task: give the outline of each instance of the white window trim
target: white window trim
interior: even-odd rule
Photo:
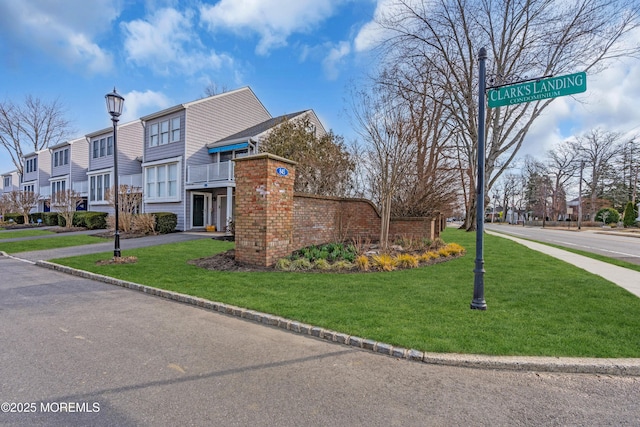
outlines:
[[[166,117],[148,124],[149,134],[147,140],[147,146],[151,148],[170,144],[178,142],[181,140],[182,130],[182,116],[175,116],[171,117]],[[167,124],[167,142],[162,142],[162,136],[164,132],[162,130],[162,124],[166,122]],[[177,119],[181,125],[177,130],[172,127],[173,122]],[[179,131],[178,135],[178,139],[173,140],[173,135],[175,130]],[[152,134],[152,126],[157,126],[157,133]],[[155,143],[152,143],[152,136],[156,137]]]
[[[113,167],[109,167],[111,168],[106,168],[97,170],[93,170],[87,173],[87,177],[89,194],[87,198],[88,204],[91,206],[105,206],[109,205],[109,201],[104,200],[97,201],[99,200],[91,201],[90,198],[90,180],[92,176],[110,174],[111,188],[114,184],[113,179]],[[103,191],[105,190],[103,187]]]
[[[152,203],[182,202],[182,189],[183,185],[182,180],[182,156],[145,163],[142,164],[143,184],[143,203],[153,204]],[[171,164],[177,164],[177,180],[176,197],[151,198],[149,197],[147,191],[147,168],[161,166]]]

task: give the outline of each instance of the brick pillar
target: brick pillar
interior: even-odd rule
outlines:
[[[235,226],[235,259],[240,262],[262,266],[270,266],[276,263],[278,259],[290,254],[293,242],[293,205],[295,170],[295,162],[267,153],[254,155],[235,159],[236,203]]]

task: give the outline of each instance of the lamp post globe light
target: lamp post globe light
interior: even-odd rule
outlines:
[[[107,110],[111,117],[113,125],[113,161],[114,181],[115,195],[114,202],[115,216],[114,247],[114,257],[118,259],[121,255],[120,249],[119,222],[119,205],[118,201],[119,197],[119,185],[117,163],[117,124],[123,108],[124,99],[121,95],[117,93],[115,87],[114,88],[113,92],[105,95]]]

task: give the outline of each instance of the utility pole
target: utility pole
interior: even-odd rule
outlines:
[[[584,161],[582,160],[580,164],[580,168],[579,187],[579,196],[578,201],[579,199],[578,214],[578,227],[579,231],[581,229],[582,213],[582,183],[583,179]]]

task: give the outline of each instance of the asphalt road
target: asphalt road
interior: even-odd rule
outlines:
[[[526,227],[503,224],[494,224],[486,223],[485,229],[505,233],[518,237],[562,246],[598,254],[640,265],[640,234],[633,234],[623,235],[616,233],[591,229],[578,232],[577,228],[569,229],[555,229],[536,227]]]
[[[640,378],[579,374],[558,374],[469,369],[421,364],[397,359],[288,332],[121,288],[44,269],[7,257],[0,257],[0,406],[22,412],[0,412],[0,426],[58,426],[62,425],[123,426],[248,426],[391,426],[636,425],[640,424]]]

